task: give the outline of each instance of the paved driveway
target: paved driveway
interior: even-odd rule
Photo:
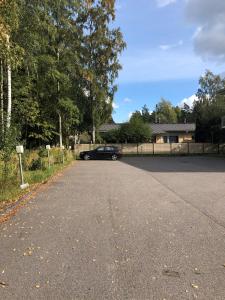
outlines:
[[[163,158],[141,157],[137,158],[125,158],[121,161],[95,161],[79,162],[65,172],[64,176],[55,181],[49,188],[43,191],[7,223],[0,225],[0,299],[129,299],[180,300],[185,299],[220,300],[225,299],[225,159],[217,158],[179,157]]]

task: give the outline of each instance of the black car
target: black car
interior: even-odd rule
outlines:
[[[80,153],[80,158],[85,160],[96,159],[107,159],[116,160],[122,156],[120,151],[117,147],[113,146],[102,146],[90,151],[85,151]]]

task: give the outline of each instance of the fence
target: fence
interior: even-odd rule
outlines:
[[[142,154],[149,154],[154,155],[159,154],[176,155],[209,154],[225,154],[225,144],[221,144],[199,143],[175,143],[167,144],[145,143],[143,144],[109,144],[116,146],[121,150],[123,154],[135,154],[133,155]],[[105,146],[101,144],[91,145],[93,144],[77,144],[75,151],[78,156],[80,152],[94,149],[99,146]]]

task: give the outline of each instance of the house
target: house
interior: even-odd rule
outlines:
[[[195,134],[196,126],[194,123],[188,124],[189,123],[179,124],[160,124],[156,123],[158,124],[149,124],[150,127],[152,131],[153,138],[153,142],[156,143],[177,143],[190,142],[194,142],[195,140]],[[120,128],[121,124],[103,124],[99,129],[99,133],[105,133],[111,130],[117,129]]]
[[[195,140],[195,133],[196,125],[192,123],[193,124],[189,124],[185,123],[186,124],[150,124],[151,130],[152,128],[153,138],[155,143],[177,143],[190,142],[194,142]]]

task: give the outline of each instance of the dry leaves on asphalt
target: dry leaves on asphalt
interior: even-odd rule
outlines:
[[[180,277],[180,276],[179,272],[171,270],[166,269],[168,270],[163,270],[162,274],[165,276],[174,277]]]
[[[0,285],[1,287],[5,287],[9,285],[4,282],[1,282],[0,280]]]

